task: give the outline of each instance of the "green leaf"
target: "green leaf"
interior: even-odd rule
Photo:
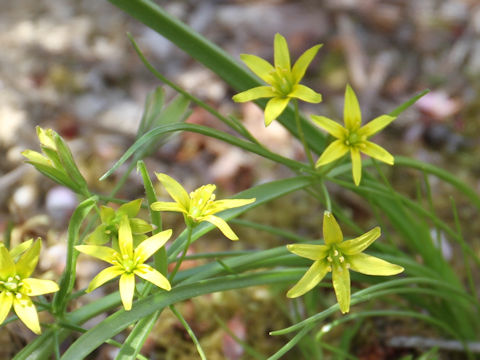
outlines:
[[[389,115],[393,117],[397,117],[404,111],[410,107],[415,103],[422,97],[431,91],[427,89],[414,96],[396,108],[387,115]]]
[[[145,103],[144,107],[144,111],[137,133],[137,139],[144,134],[152,128],[152,124],[155,119],[161,113],[164,103],[164,98],[165,94],[163,88],[159,86],[154,90],[148,94]]]
[[[137,140],[122,156],[114,165],[113,167],[100,177],[100,181],[104,180],[108,177],[137,151],[142,149],[142,147],[158,135],[171,132],[180,131],[189,131],[194,132],[218,139],[243,149],[257,154],[266,158],[285,165],[294,169],[308,170],[310,168],[304,164],[298,162],[273,153],[262,147],[252,143],[238,138],[232,135],[204,126],[186,123],[176,123],[178,124],[166,125],[161,126],[150,131]]]
[[[119,333],[133,323],[169,305],[204,294],[210,294],[215,292],[260,285],[291,282],[298,277],[300,272],[297,270],[275,270],[248,274],[224,276],[187,285],[175,287],[169,292],[158,292],[136,302],[132,309],[129,311],[120,310],[110,316],[84,334],[68,348],[61,358],[61,360],[80,360],[84,359],[93,351],[107,340]]]

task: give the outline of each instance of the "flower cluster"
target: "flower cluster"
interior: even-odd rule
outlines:
[[[318,103],[322,101],[322,96],[306,86],[299,84],[305,73],[307,68],[322,45],[316,45],[305,52],[297,61],[294,66],[290,69],[290,58],[287,44],[285,38],[276,33],[274,43],[274,67],[266,61],[254,55],[241,54],[241,58],[251,70],[270,86],[260,86],[242,92],[232,97],[235,102],[245,102],[261,98],[271,98],[264,109],[266,127],[283,112],[292,98],[296,98],[311,103]],[[361,180],[361,152],[390,165],[394,163],[394,157],[379,146],[367,140],[392,122],[396,118],[388,115],[381,115],[361,128],[361,113],[357,98],[352,88],[347,83],[345,92],[344,119],[345,127],[323,116],[311,115],[316,124],[336,138],[326,149],[314,166],[319,167],[335,161],[350,152],[352,164],[352,172],[354,183],[358,186]]]
[[[402,267],[362,253],[368,246],[380,236],[380,228],[377,227],[355,239],[344,241],[341,230],[332,214],[326,210],[324,214],[323,228],[325,245],[297,244],[288,245],[287,249],[297,255],[313,260],[313,264],[295,286],[288,291],[287,296],[294,298],[302,295],[316,286],[328,272],[332,272],[334,290],[342,313],[348,312],[350,307],[350,280],[349,269],[369,275],[394,275],[403,271]],[[322,45],[314,46],[303,54],[291,69],[288,47],[285,38],[276,33],[274,43],[274,66],[257,56],[244,54],[240,57],[250,69],[270,86],[260,86],[242,92],[232,97],[235,102],[244,102],[262,98],[271,98],[265,108],[265,125],[267,126],[283,112],[292,98],[296,98],[312,103],[320,103],[322,96],[311,89],[299,84],[305,73],[307,68]],[[362,126],[360,107],[356,96],[351,86],[347,84],[345,92],[344,113],[344,127],[337,122],[323,116],[312,115],[313,122],[336,138],[324,151],[315,164],[315,168],[331,163],[349,153],[351,157],[353,181],[357,187],[360,183],[362,170],[361,152],[393,166],[394,157],[381,147],[368,140],[372,136],[384,128],[396,118],[388,115],[382,115]]]

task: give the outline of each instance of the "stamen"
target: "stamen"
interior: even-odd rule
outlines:
[[[9,282],[13,281],[13,277],[10,277],[6,280]]]
[[[20,276],[19,275],[15,275],[15,279],[20,280]]]
[[[15,297],[18,299],[21,299],[22,298],[22,294],[20,293],[16,293]]]
[[[329,255],[327,258],[328,262],[332,262],[333,260]]]
[[[350,269],[351,266],[350,263],[346,263],[346,268],[349,269]]]
[[[339,252],[336,250],[334,250],[334,256],[338,256]]]
[[[332,267],[330,266],[328,266],[327,269],[328,272],[331,272],[332,271]]]
[[[340,255],[339,260],[342,264],[344,261],[344,257],[342,256],[341,257]]]

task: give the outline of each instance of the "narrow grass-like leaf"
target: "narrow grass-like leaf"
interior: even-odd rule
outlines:
[[[150,131],[137,140],[122,156],[114,165],[110,170],[100,177],[100,181],[104,180],[108,177],[120,166],[137,151],[154,138],[162,134],[179,131],[189,131],[212,137],[248,151],[259,155],[292,168],[307,171],[311,170],[305,164],[283,157],[255,144],[246,141],[221,131],[204,126],[186,123],[177,123],[179,124],[163,125]]]
[[[259,285],[291,282],[300,275],[297,270],[276,270],[268,272],[258,272],[251,274],[233,275],[221,277],[210,280],[201,281],[193,284],[175,287],[169,292],[158,292],[136,302],[131,311],[120,310],[110,316],[81,336],[78,340],[74,342],[62,356],[61,360],[82,360],[104,342],[122,331],[132,323],[151,314],[156,311],[162,309],[166,306],[204,294]]]
[[[394,117],[398,117],[401,113],[410,107],[414,104],[422,97],[431,91],[427,89],[414,96],[396,108],[387,115],[389,115]]]

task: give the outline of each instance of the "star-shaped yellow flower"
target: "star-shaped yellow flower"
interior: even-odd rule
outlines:
[[[176,201],[174,202],[154,202],[150,207],[155,211],[170,211],[183,213],[185,218],[186,223],[193,226],[201,222],[206,221],[211,223],[220,229],[225,236],[231,240],[238,240],[237,236],[223,218],[213,215],[227,209],[243,206],[254,202],[256,198],[248,199],[237,199],[215,200],[214,192],[217,186],[211,184],[205,185],[188,194],[181,184],[166,174],[156,173],[157,177],[171,197]]]
[[[404,270],[402,267],[363,253],[362,252],[380,236],[381,232],[379,226],[354,239],[343,241],[343,234],[333,215],[325,210],[323,224],[323,232],[325,245],[301,244],[295,244],[287,245],[287,249],[295,254],[315,261],[298,283],[288,291],[287,296],[293,298],[303,295],[318,284],[328,272],[332,272],[333,287],[342,313],[348,313],[350,306],[350,270],[369,275],[375,275],[386,276],[398,274]]]
[[[267,126],[282,113],[288,104],[291,98],[297,98],[304,101],[312,103],[318,103],[322,101],[322,96],[306,86],[299,84],[303,77],[307,68],[315,56],[322,45],[317,45],[311,48],[301,55],[294,65],[291,68],[289,49],[286,41],[284,37],[277,33],[274,39],[274,66],[260,57],[254,55],[244,54],[240,56],[243,62],[258,76],[271,86],[261,86],[250,89],[235,95],[232,99],[236,102],[245,102],[261,98],[273,98],[267,102],[265,110],[265,125]]]
[[[394,158],[391,154],[381,147],[369,141],[368,138],[372,136],[390,124],[396,118],[388,115],[382,115],[376,118],[365,125],[361,127],[361,113],[357,98],[352,88],[347,84],[345,93],[344,112],[344,121],[345,127],[328,118],[321,116],[312,115],[312,118],[316,124],[336,138],[324,151],[316,163],[316,167],[322,166],[334,161],[343,156],[350,151],[352,164],[352,170],[354,182],[357,187],[361,180],[361,176],[362,168],[360,151],[374,158],[390,165],[394,165]]]
[[[37,265],[41,248],[41,242],[39,238],[32,244],[32,240],[21,244],[9,252],[3,244],[0,244],[0,324],[4,321],[12,307],[19,318],[26,326],[36,334],[40,334],[41,332],[37,311],[30,297],[56,292],[60,289],[57,284],[50,280],[43,280],[30,277]],[[14,259],[20,256],[15,264]],[[30,246],[27,250],[27,245]]]
[[[123,305],[126,311],[131,310],[135,287],[135,275],[140,277],[167,291],[171,290],[171,286],[167,278],[159,272],[144,262],[166,243],[172,234],[172,230],[166,230],[156,234],[141,242],[134,250],[132,232],[130,225],[129,218],[125,214],[119,225],[118,236],[119,252],[109,247],[92,245],[79,245],[74,247],[79,251],[97,258],[113,265],[101,271],[90,283],[87,292],[92,291],[110,280],[120,276],[119,289]]]

